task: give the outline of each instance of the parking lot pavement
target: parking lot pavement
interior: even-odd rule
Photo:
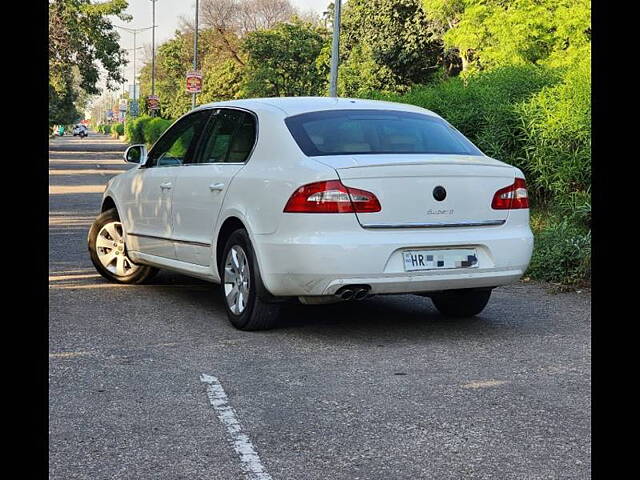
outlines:
[[[98,210],[104,184],[114,174],[130,167],[121,161],[124,144],[93,133],[87,139],[68,137],[51,139],[50,161],[49,465],[50,479],[386,479],[590,479],[591,451],[590,405],[591,321],[589,293],[549,293],[544,285],[524,283],[496,289],[486,310],[475,319],[447,320],[439,315],[428,299],[408,295],[377,297],[360,302],[321,306],[290,306],[285,312],[281,327],[267,332],[239,332],[226,320],[218,286],[164,271],[147,286],[120,286],[107,283],[94,271],[87,253],[86,234]]]

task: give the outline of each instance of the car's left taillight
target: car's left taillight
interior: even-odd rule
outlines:
[[[295,190],[289,199],[283,211],[287,213],[368,213],[381,211],[381,206],[377,198],[373,193],[363,190],[345,186],[338,180],[329,180],[304,185]]]
[[[528,193],[525,180],[522,178],[515,178],[514,183],[497,191],[494,195],[492,202],[492,208],[497,210],[512,209],[520,209],[529,208]]]

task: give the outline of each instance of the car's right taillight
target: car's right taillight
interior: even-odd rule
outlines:
[[[520,209],[529,208],[528,195],[525,179],[516,177],[514,183],[497,191],[494,195],[492,202],[492,208],[497,210],[510,209]]]
[[[338,180],[330,180],[304,185],[295,190],[288,201],[283,211],[287,213],[365,213],[381,211],[381,206],[377,198],[373,193],[363,190],[345,186]]]

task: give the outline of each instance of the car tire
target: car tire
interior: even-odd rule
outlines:
[[[235,328],[247,331],[266,330],[275,327],[280,311],[280,304],[269,302],[270,294],[263,285],[256,256],[247,231],[243,229],[238,229],[229,236],[223,251],[219,268],[221,279],[224,306],[230,322]]]
[[[98,216],[90,228],[88,236],[88,246],[91,260],[98,273],[111,282],[126,284],[140,284],[152,278],[158,272],[157,268],[133,263],[128,257],[121,224],[116,209],[109,209]]]
[[[431,296],[431,300],[439,312],[446,317],[471,317],[477,315],[486,307],[491,295],[491,289],[472,289],[468,290],[458,290],[440,293]]]

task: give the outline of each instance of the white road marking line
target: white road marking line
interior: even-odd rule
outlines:
[[[489,380],[485,381],[479,381],[471,382],[462,386],[462,388],[469,388],[474,389],[492,387],[502,385],[508,383],[507,381],[497,380]]]
[[[51,353],[49,354],[49,358],[74,358],[79,356],[88,355],[90,354],[90,352],[84,351],[79,351],[77,352],[69,352]]]
[[[247,480],[272,480],[272,478],[265,470],[256,451],[247,435],[243,433],[234,409],[229,405],[227,396],[222,386],[217,378],[203,373],[200,378],[200,381],[207,384],[207,394],[210,403],[216,411],[217,416],[228,432],[233,448],[240,457],[241,465],[246,474]]]

